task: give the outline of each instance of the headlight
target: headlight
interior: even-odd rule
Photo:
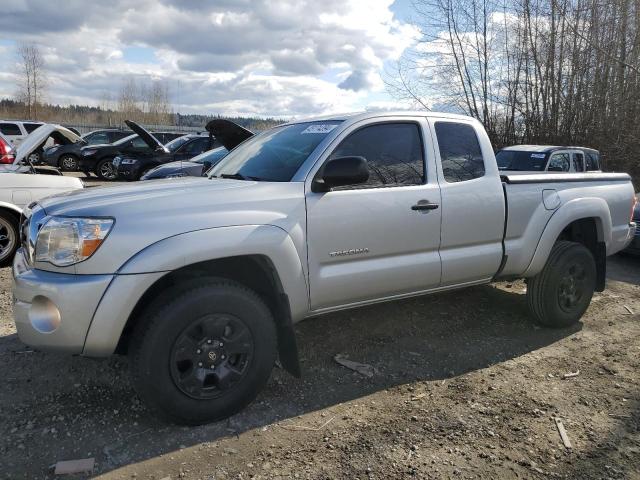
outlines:
[[[92,255],[99,248],[114,224],[114,219],[73,218],[59,217],[51,217],[40,230],[37,236],[35,251],[35,261],[40,262],[48,262],[57,266],[67,266],[84,261]]]
[[[133,158],[122,158],[121,163],[122,164],[133,164],[138,162],[138,160]]]
[[[90,149],[86,150],[83,150],[82,153],[83,156],[87,156],[94,155],[97,151],[97,149]]]

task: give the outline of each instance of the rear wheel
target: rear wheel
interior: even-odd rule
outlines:
[[[241,410],[255,398],[267,382],[276,358],[277,346],[275,325],[270,311],[257,294],[241,285],[230,281],[216,279],[158,304],[149,313],[149,319],[137,326],[131,341],[133,383],[139,395],[150,407],[169,420],[186,424],[201,424],[225,418]]]
[[[111,181],[117,179],[117,172],[115,168],[112,163],[112,158],[104,158],[98,162],[95,173],[98,177],[102,179]]]
[[[19,240],[18,228],[19,220],[16,216],[8,212],[0,212],[0,267],[4,267],[10,265],[13,259],[15,253],[19,246]]]
[[[554,245],[543,269],[538,275],[529,280],[527,288],[528,304],[537,322],[545,326],[559,328],[569,326],[579,321],[589,305],[596,285],[596,267],[594,258],[589,249],[579,243],[564,241],[559,241]]]
[[[66,171],[77,171],[79,166],[78,162],[78,158],[74,155],[70,154],[66,154],[61,156],[59,160],[59,165],[61,170]]]

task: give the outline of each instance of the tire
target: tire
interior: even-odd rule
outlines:
[[[104,158],[97,163],[95,172],[98,177],[103,180],[111,181],[116,180],[118,175],[116,170],[112,164],[112,158]]]
[[[0,267],[5,267],[11,265],[16,251],[19,247],[19,220],[17,216],[5,211],[0,211]]]
[[[267,383],[277,355],[277,341],[275,324],[269,309],[258,295],[238,283],[221,279],[210,279],[201,284],[154,304],[134,331],[130,341],[131,371],[134,387],[142,400],[159,415],[175,423],[196,425],[227,418],[251,403]]]
[[[28,156],[28,160],[34,165],[39,165],[41,161],[42,157],[40,151],[37,151],[32,153]]]
[[[547,327],[558,328],[568,327],[578,322],[588,307],[595,289],[597,276],[595,260],[590,250],[581,244],[568,241],[558,241],[553,247],[545,265],[540,273],[528,281],[527,292],[528,305],[537,323]]]
[[[63,171],[77,171],[79,166],[78,158],[74,155],[70,154],[65,154],[60,157],[59,162],[59,168]]]

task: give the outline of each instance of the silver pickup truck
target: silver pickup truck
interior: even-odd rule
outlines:
[[[127,352],[136,389],[149,406],[170,420],[194,425],[226,417],[245,407],[265,385],[277,358],[290,373],[300,375],[293,324],[307,317],[368,304],[513,278],[526,278],[528,303],[534,320],[548,327],[564,327],[580,320],[595,292],[605,288],[605,257],[622,249],[632,240],[636,226],[630,219],[635,199],[629,175],[604,173],[500,175],[491,144],[481,124],[465,116],[421,112],[385,112],[321,118],[280,125],[244,141],[203,178],[186,178],[80,191],[39,201],[24,212],[21,229],[22,245],[13,264],[15,321],[20,339],[36,348],[98,357]]]

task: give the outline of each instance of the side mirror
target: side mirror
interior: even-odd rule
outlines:
[[[331,188],[335,187],[365,183],[369,178],[369,171],[366,159],[360,156],[349,156],[336,158],[327,161],[314,180],[312,186],[312,192],[328,192]]]

